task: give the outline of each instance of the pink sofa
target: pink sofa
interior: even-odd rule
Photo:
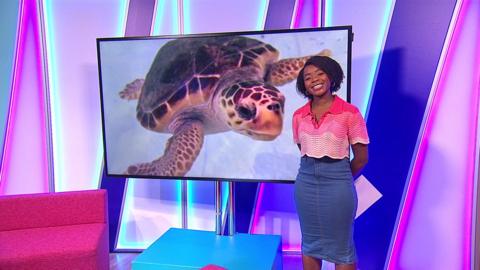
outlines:
[[[37,194],[0,196],[0,269],[33,269],[37,270],[47,269],[51,270],[58,269],[109,269],[108,224],[106,190],[83,191]]]

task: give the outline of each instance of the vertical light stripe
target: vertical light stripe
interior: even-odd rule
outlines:
[[[463,36],[473,37],[465,43],[472,44],[470,48],[467,46],[457,49],[460,51],[473,52],[468,56],[474,59],[472,65],[461,68],[461,72],[456,73],[455,79],[462,73],[471,72],[473,76],[473,80],[469,86],[471,92],[469,108],[469,112],[466,116],[472,118],[467,126],[469,130],[469,139],[466,143],[467,147],[466,171],[464,203],[464,207],[458,210],[464,210],[463,256],[463,268],[467,269],[474,263],[474,257],[472,257],[472,248],[474,241],[472,243],[472,235],[475,235],[474,228],[472,221],[475,215],[473,211],[475,208],[474,189],[478,174],[476,174],[477,160],[478,156],[476,150],[479,131],[474,127],[478,127],[479,120],[480,104],[480,28],[479,24],[480,16],[480,5],[478,1],[467,0],[465,4],[465,14],[459,15],[466,21],[462,23]],[[451,111],[452,115],[456,111],[454,107]],[[472,33],[466,31],[467,27]]]
[[[15,97],[14,91],[16,86],[16,74],[18,73],[18,69],[20,53],[20,42],[23,30],[22,26],[23,20],[23,11],[24,1],[20,0],[17,5],[19,5],[18,10],[15,45],[12,68],[12,73],[10,89],[9,88],[10,93],[7,106],[7,110],[5,122],[4,135],[2,143],[2,150],[0,168],[0,195],[4,194],[4,187],[6,184],[7,179],[4,176],[4,170],[6,170],[6,162],[8,153],[7,151],[7,147],[9,143],[8,139],[10,136],[11,131],[9,127],[13,124],[12,121],[13,116],[12,111],[14,111]]]
[[[2,36],[2,41],[0,44],[0,69],[0,146],[0,168],[1,166],[1,160],[3,160],[3,153],[5,140],[7,117],[8,119],[9,104],[11,93],[14,67],[15,63],[15,49],[17,42],[17,36],[19,25],[19,10],[22,2],[18,0],[10,0],[12,1],[7,1],[2,4],[2,9],[0,9],[0,25],[3,25],[0,29],[0,36]]]
[[[259,183],[259,186],[257,190],[257,194],[254,205],[253,216],[250,226],[250,233],[251,233],[255,234],[257,229],[258,222],[260,217],[260,210],[263,200],[263,196],[265,188],[265,183]]]
[[[470,269],[474,269],[480,265],[475,265],[475,260],[480,260],[476,255],[480,253],[480,249],[478,249],[480,242],[478,242],[480,238],[479,231],[480,233],[480,223],[478,223],[480,212],[478,207],[480,200],[479,188],[480,172],[480,109],[477,111],[476,118],[477,125],[476,128],[476,135],[472,137],[476,138],[475,147],[476,147],[474,156],[475,158],[474,164],[475,164],[473,180],[473,195],[472,197],[474,201],[472,204],[472,214],[473,212],[471,223],[473,229],[471,235],[471,265]],[[477,101],[477,105],[471,107],[476,108],[480,107],[480,69],[477,65],[477,71],[474,73],[477,79],[476,83],[477,89],[477,95],[476,99]],[[476,44],[480,44],[480,34],[478,33],[478,35]],[[476,54],[479,59],[480,51],[478,48]]]
[[[259,11],[258,21],[256,26],[256,30],[263,30],[265,26],[266,19],[268,11],[269,3],[270,0],[264,0],[260,2]]]
[[[56,166],[62,166],[60,155],[61,153],[56,145],[62,145],[61,141],[62,137],[57,134],[58,127],[61,120],[60,116],[55,113],[59,111],[59,105],[53,94],[52,89],[57,89],[57,82],[54,78],[53,74],[57,72],[55,63],[56,61],[54,52],[56,50],[52,32],[54,28],[52,17],[52,5],[48,3],[50,0],[44,0],[42,3],[44,31],[44,42],[46,46],[44,54],[46,55],[46,61],[48,65],[48,71],[47,75],[48,85],[48,99],[50,111],[50,123],[52,142],[51,148],[53,157],[52,156],[54,167],[53,165],[54,184],[55,190],[62,190],[61,184],[57,181],[58,177],[57,176],[60,170]]]
[[[472,41],[473,46],[473,65],[471,66],[473,77],[473,81],[470,87],[472,92],[471,98],[470,111],[469,115],[472,117],[471,125],[469,125],[470,130],[468,146],[467,173],[465,196],[466,197],[464,211],[465,215],[464,248],[464,263],[463,265],[464,269],[472,269],[475,261],[475,235],[476,205],[477,193],[476,195],[479,174],[478,173],[479,160],[480,134],[479,126],[480,124],[480,39],[480,26],[478,22],[480,19],[480,2],[470,0],[467,7],[470,14],[470,22],[469,29],[471,29],[474,37]],[[468,73],[468,67],[465,68]],[[474,22],[472,27],[472,21]]]
[[[369,80],[367,86],[367,90],[365,94],[365,98],[363,99],[363,103],[359,109],[366,119],[368,118],[368,114],[372,97],[373,97],[374,81],[375,83],[378,72],[383,50],[387,37],[387,31],[389,27],[395,4],[395,0],[386,0],[386,6],[384,11],[384,15],[382,20],[380,30],[378,34],[378,39],[376,45],[372,63],[372,68],[369,75]],[[327,2],[330,0],[326,0]]]
[[[312,23],[312,27],[320,27],[321,25],[321,6],[319,2],[321,0],[314,0],[313,3],[313,14]]]
[[[138,237],[133,241],[130,240],[129,235],[128,226],[126,226],[122,223],[127,221],[129,213],[124,210],[128,209],[129,210],[134,209],[135,191],[135,185],[129,180],[136,180],[134,179],[128,179],[126,184],[123,201],[124,205],[123,204],[122,210],[120,214],[120,219],[117,240],[115,247],[117,249],[143,249],[147,247],[149,243],[146,241],[140,241]]]
[[[290,29],[292,29],[296,28],[295,23],[296,25],[296,20],[298,16],[299,6],[300,3],[298,2],[301,0],[295,0],[294,8],[293,10],[291,19],[290,24]]]
[[[221,216],[222,222],[222,228],[225,228],[228,214],[227,210],[229,194],[230,188],[228,182],[225,181],[221,183],[222,187],[222,210],[222,218]]]
[[[101,170],[103,151],[103,146],[100,129],[98,93],[97,73],[96,69],[97,61],[94,41],[96,37],[123,35],[119,32],[125,28],[125,8],[129,2],[125,0],[116,2],[114,6],[108,3],[100,2],[77,3],[69,1],[59,5],[57,0],[43,0],[44,25],[47,61],[48,65],[48,79],[52,126],[53,154],[55,183],[56,191],[63,191],[96,188],[101,175]],[[82,20],[88,16],[89,20]]]
[[[165,11],[165,0],[157,0],[155,3],[154,12],[153,21],[151,26],[150,35],[158,35],[159,31],[160,33],[160,28],[162,24],[162,22],[161,18],[163,15]]]
[[[128,12],[130,4],[130,0],[119,0],[120,2],[119,6],[118,4],[119,11],[118,9],[118,14],[120,14],[120,16],[118,16],[118,27],[117,31],[116,36],[121,37],[123,37],[126,31],[127,24],[127,20]]]
[[[48,173],[48,184],[50,192],[55,192],[54,171],[53,143],[50,101],[49,76],[48,59],[46,43],[45,22],[45,18],[43,10],[44,5],[42,0],[40,0],[38,6],[39,10],[39,14],[41,39],[42,57],[41,58],[43,66],[44,76],[43,80],[44,84],[44,104],[45,108],[44,112],[45,120],[46,146],[46,155],[47,159],[46,161],[48,165],[47,169]]]
[[[353,31],[355,34],[355,40],[353,44],[352,69],[354,72],[351,77],[352,93],[352,101],[358,108],[367,120],[370,103],[373,96],[374,87],[383,50],[387,37],[387,35],[395,4],[395,0],[377,1],[380,3],[370,3],[370,5],[375,5],[375,12],[371,12],[370,17],[366,19],[351,13],[358,9],[367,12],[371,9],[364,5],[360,6],[348,5],[342,1],[324,0],[325,26],[344,25],[353,25]],[[365,60],[357,61],[365,56],[372,60],[364,64]],[[345,16],[345,14],[351,14],[351,16]],[[376,33],[369,37],[370,33]],[[367,28],[371,30],[366,31]]]
[[[475,253],[475,223],[477,212],[476,204],[477,196],[478,173],[479,153],[478,149],[479,141],[479,130],[478,126],[479,122],[480,92],[480,82],[477,80],[476,84],[477,90],[472,97],[470,108],[472,108],[472,114],[476,119],[474,120],[476,128],[472,127],[471,130],[469,146],[471,147],[469,154],[471,154],[467,160],[468,167],[467,171],[468,175],[465,196],[466,200],[465,203],[466,207],[464,208],[466,219],[465,217],[464,244],[464,267],[471,266],[472,270],[476,254]],[[477,67],[476,78],[480,78],[480,74]],[[480,59],[479,54],[480,50],[477,48],[477,59]],[[475,44],[480,45],[480,41]]]
[[[326,1],[328,0],[321,0],[320,4],[319,5],[319,14],[320,14],[318,18],[319,22],[318,21],[318,26],[323,27],[324,27],[327,25],[325,24],[326,20]]]
[[[335,1],[333,0],[324,0],[323,2],[325,6],[324,9],[325,15],[324,22],[324,26],[332,26],[332,19],[333,9],[333,5],[332,1]]]
[[[21,1],[20,14],[20,19],[18,31],[11,96],[7,122],[7,127],[2,164],[0,175],[0,194],[11,194],[44,192],[48,191],[48,165],[46,161],[44,105],[43,76],[40,33],[37,2],[32,0]]]
[[[296,0],[295,5],[293,16],[293,25],[291,25],[291,29],[299,28],[301,19],[303,12],[305,3],[305,0]]]
[[[179,31],[180,34],[189,34],[190,32],[190,12],[190,8],[189,10],[190,5],[188,3],[186,4],[185,5],[184,0],[177,0],[177,8]],[[184,12],[184,8],[186,8],[188,12],[187,14],[188,14],[186,18],[185,19]]]
[[[185,25],[184,27],[185,22],[183,21],[181,22],[179,17],[178,16],[181,2],[180,4],[179,1],[181,0],[176,0],[178,1],[172,1],[172,7],[173,9],[171,13],[172,16],[174,21],[173,26],[173,33],[178,34],[179,34],[183,33],[184,29]]]

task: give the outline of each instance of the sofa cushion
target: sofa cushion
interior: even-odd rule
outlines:
[[[106,224],[100,223],[95,223],[91,224],[87,224],[53,227],[37,228],[7,231],[0,232],[0,269],[108,269],[108,246],[104,243],[108,243],[108,229]],[[103,261],[106,257],[107,261]]]

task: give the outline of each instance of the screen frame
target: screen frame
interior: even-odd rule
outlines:
[[[142,36],[122,37],[104,37],[96,39],[99,89],[100,91],[101,119],[102,127],[103,159],[103,166],[107,177],[128,178],[150,179],[167,180],[186,180],[209,181],[224,181],[241,182],[264,183],[293,183],[296,181],[287,179],[283,180],[276,179],[268,180],[244,178],[237,179],[229,178],[220,178],[189,176],[160,176],[138,175],[130,175],[110,173],[108,169],[106,140],[105,117],[103,94],[103,90],[101,58],[100,43],[108,41],[146,40],[165,39],[177,39],[197,37],[202,37],[244,35],[256,35],[267,34],[288,33],[334,31],[343,30],[348,32],[347,57],[347,70],[345,76],[346,82],[346,101],[351,103],[351,81],[352,59],[352,45],[354,37],[352,25],[346,25],[342,26],[322,27],[293,29],[285,29],[253,31],[206,33],[175,35]]]

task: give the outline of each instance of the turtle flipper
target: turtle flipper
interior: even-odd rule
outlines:
[[[119,92],[119,94],[122,99],[131,100],[138,99],[140,96],[141,90],[145,80],[143,79],[136,79],[130,83],[126,85],[126,86],[123,90]]]
[[[305,63],[308,59],[314,55],[304,57],[283,59],[279,61],[272,64],[270,71],[267,76],[266,81],[276,86],[280,86],[296,79],[300,71],[303,67]],[[315,55],[326,56],[330,56],[332,51],[325,49]]]
[[[133,175],[144,175],[167,176],[183,176],[188,172],[199,153],[203,143],[204,133],[203,124],[199,121],[194,121],[188,120],[177,127],[174,132],[172,137],[169,138],[166,145],[165,151],[163,156],[151,162],[145,163],[141,163],[134,165],[128,167],[126,174]]]

